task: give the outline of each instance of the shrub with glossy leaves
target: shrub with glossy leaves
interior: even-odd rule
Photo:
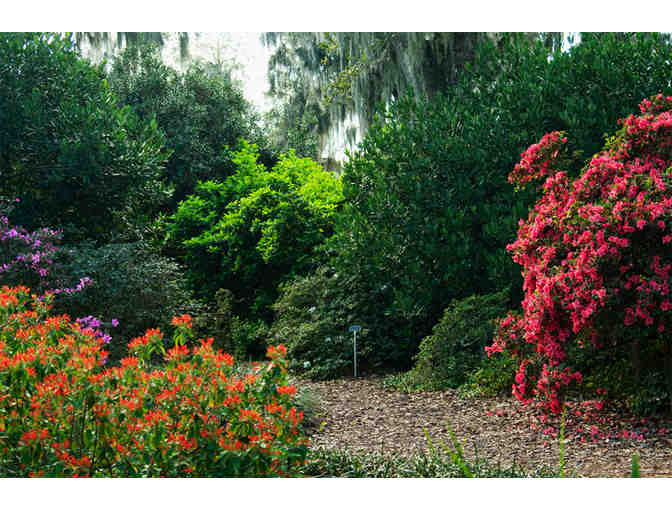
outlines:
[[[94,66],[79,57],[73,42],[64,34],[18,33],[1,33],[0,38],[0,167],[3,183],[1,194],[6,198],[21,198],[11,218],[31,231],[41,227],[62,228],[66,242],[85,238],[107,241],[116,233],[140,229],[170,195],[170,191],[161,179],[162,167],[167,157],[162,134],[153,120],[140,120],[130,108],[120,106],[107,84],[102,66]]]
[[[629,367],[609,389],[616,393],[629,383],[642,389],[644,372],[665,374],[668,380],[667,399],[672,393],[672,347],[668,333],[671,316],[670,284],[672,259],[672,97],[660,94],[640,103],[640,115],[631,115],[621,121],[622,127],[599,154],[594,156],[578,178],[572,180],[561,170],[566,140],[562,133],[550,133],[526,151],[510,176],[511,181],[520,184],[542,178],[544,192],[526,221],[521,221],[517,240],[508,247],[517,263],[523,267],[525,296],[522,316],[510,315],[500,323],[495,342],[487,349],[490,354],[506,349],[519,359],[519,367],[512,393],[523,402],[538,400],[546,412],[560,413],[567,389],[573,383],[581,384],[584,375],[567,355],[570,346],[629,356]],[[600,395],[605,388],[595,388]]]

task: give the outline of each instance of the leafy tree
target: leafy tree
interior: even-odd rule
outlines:
[[[0,170],[3,176],[2,196],[21,199],[15,210],[15,221],[29,228],[63,226],[66,240],[89,238],[105,241],[117,232],[140,228],[170,194],[160,179],[162,167],[168,155],[163,144],[163,138],[154,122],[143,122],[128,108],[120,108],[106,83],[104,70],[79,58],[69,37],[53,34],[5,33],[0,35]]]
[[[240,149],[232,156],[238,171],[220,183],[211,181],[198,183],[194,194],[183,201],[167,224],[167,247],[186,262],[191,283],[198,294],[211,301],[219,287],[231,290],[239,301],[236,311],[245,315],[251,306],[253,315],[269,318],[267,309],[277,297],[276,286],[282,281],[315,268],[321,257],[320,247],[332,232],[335,213],[342,198],[340,181],[309,158],[298,158],[294,152],[281,156],[277,164],[270,170],[258,162],[259,153],[256,145],[241,141]]]
[[[155,119],[161,131],[165,133],[167,146],[173,151],[166,164],[165,177],[175,188],[173,205],[194,191],[197,181],[222,180],[234,172],[235,168],[230,148],[234,148],[239,138],[250,139],[264,143],[262,134],[256,123],[256,115],[251,105],[246,101],[240,88],[234,84],[229,73],[214,71],[212,66],[193,64],[186,72],[181,73],[163,64],[157,46],[147,45],[136,45],[126,49],[115,59],[109,76],[110,86],[121,102],[130,106],[141,119]],[[264,159],[267,163],[273,159],[269,152],[263,152]]]

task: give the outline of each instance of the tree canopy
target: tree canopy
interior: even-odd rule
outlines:
[[[109,239],[116,232],[127,231],[148,218],[170,195],[170,189],[161,181],[162,168],[168,156],[163,137],[155,122],[141,120],[131,109],[120,106],[107,84],[104,70],[79,57],[69,37],[55,34],[4,33],[0,37],[0,170],[3,176],[2,195],[20,200],[15,209],[16,222],[32,230],[40,226],[59,226],[65,229],[66,239]]]

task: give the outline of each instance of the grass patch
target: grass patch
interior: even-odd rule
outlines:
[[[465,478],[465,468],[476,478],[523,478],[558,477],[556,472],[546,469],[528,471],[517,465],[506,467],[480,459],[469,461],[462,459],[460,463],[456,462],[451,455],[436,451],[406,456],[389,453],[376,452],[351,451],[344,449],[315,448],[309,451],[307,462],[301,472],[304,476],[315,477],[370,478]]]

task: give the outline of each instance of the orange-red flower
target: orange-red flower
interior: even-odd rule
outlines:
[[[182,315],[173,317],[172,321],[172,325],[176,326],[176,327],[180,326],[184,326],[188,328],[192,328],[192,317],[188,314],[184,314]]]
[[[280,394],[296,395],[297,391],[296,387],[289,385],[287,386],[278,386],[276,391]]]
[[[186,358],[189,352],[188,346],[179,346],[179,345],[172,348],[165,354],[164,358],[168,361],[174,360],[178,360]]]
[[[178,343],[165,355],[169,362],[160,369],[143,368],[146,356],[163,340],[159,329],[151,329],[130,342],[131,351],[115,366],[106,369],[99,364],[105,354],[98,339],[65,316],[44,319],[47,310],[29,301],[29,297],[13,289],[2,289],[5,296],[17,297],[18,307],[33,308],[38,311],[18,312],[0,307],[0,323],[5,323],[5,332],[19,342],[0,341],[0,376],[9,370],[26,370],[30,376],[0,395],[1,430],[19,430],[13,445],[0,437],[0,455],[27,454],[28,458],[20,468],[22,476],[64,474],[70,476],[98,476],[108,469],[111,476],[138,474],[142,463],[148,462],[162,470],[172,455],[186,474],[200,473],[191,460],[207,465],[225,450],[233,450],[245,455],[281,457],[278,468],[286,467],[288,460],[283,446],[302,446],[295,425],[302,416],[278,404],[279,394],[295,395],[297,388],[287,385],[286,372],[259,369],[246,375],[230,370],[234,358],[213,347],[213,339],[202,340],[199,347],[192,349]],[[75,425],[84,427],[83,435],[95,429],[104,448],[92,449],[78,441],[72,449],[69,441],[55,442],[56,431]],[[191,318],[186,314],[175,318],[176,334],[191,338]],[[277,345],[268,351],[275,358],[268,366],[285,366],[286,347]],[[255,476],[278,473],[280,469],[269,469],[269,462],[261,462],[246,473]],[[51,449],[49,470],[42,465],[44,450],[33,445]],[[156,471],[161,476],[173,471]]]

